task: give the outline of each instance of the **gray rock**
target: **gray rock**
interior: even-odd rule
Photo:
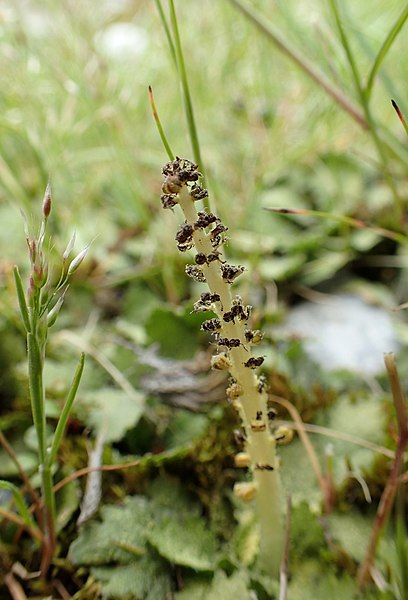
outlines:
[[[383,356],[384,352],[394,352],[398,350],[398,343],[390,314],[385,309],[368,304],[358,297],[353,295],[342,294],[334,296],[327,296],[327,301],[320,303],[305,302],[294,308],[289,314],[283,329],[286,334],[298,336],[304,339],[304,346],[307,353],[323,368],[329,370],[346,369],[358,372],[370,376],[380,373],[384,370]]]

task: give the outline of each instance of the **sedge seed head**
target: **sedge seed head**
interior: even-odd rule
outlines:
[[[48,182],[44,195],[42,207],[42,212],[45,220],[49,217],[51,211],[52,201],[52,195],[51,186],[50,182]]]

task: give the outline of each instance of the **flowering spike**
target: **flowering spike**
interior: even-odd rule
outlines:
[[[262,338],[261,331],[251,331],[247,325],[251,312],[251,306],[245,306],[239,296],[231,297],[231,285],[246,268],[229,264],[223,258],[221,247],[224,241],[223,235],[228,229],[214,214],[204,211],[196,211],[196,201],[206,197],[209,193],[199,185],[200,174],[195,163],[178,157],[173,161],[167,163],[163,169],[164,180],[162,201],[164,208],[172,208],[178,204],[184,215],[184,221],[176,235],[176,241],[180,251],[195,247],[195,264],[186,266],[186,273],[198,282],[207,283],[209,290],[201,294],[200,298],[194,305],[194,311],[212,310],[217,316],[202,323],[202,329],[215,335],[216,344],[224,350],[211,358],[212,369],[229,371],[233,379],[226,392],[229,400],[241,417],[244,433],[245,452],[238,455],[236,459],[237,466],[249,466],[254,481],[237,483],[234,489],[235,494],[244,501],[255,499],[261,535],[260,550],[260,566],[278,575],[283,545],[283,530],[278,462],[275,454],[276,440],[270,432],[266,387],[253,371],[263,363],[263,357],[252,357],[251,346],[260,342]]]

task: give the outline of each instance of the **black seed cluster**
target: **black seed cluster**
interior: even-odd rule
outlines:
[[[232,283],[238,276],[244,272],[245,268],[242,265],[236,266],[228,264],[224,264],[222,265],[221,266],[221,270],[222,278],[228,283]]]
[[[197,184],[193,184],[192,188],[191,186],[190,194],[194,200],[201,200],[208,197],[208,190],[204,188]]]
[[[209,332],[215,332],[219,331],[221,327],[221,323],[219,319],[218,318],[214,318],[203,322],[201,326],[201,330]]]
[[[192,226],[186,222],[182,224],[177,232],[175,237],[177,244],[178,249],[183,252],[189,249],[193,246],[193,234],[194,230]]]
[[[204,275],[200,268],[194,265],[187,265],[185,269],[186,274],[193,279],[198,282],[205,283],[206,280]]]
[[[214,213],[204,211],[200,211],[199,213],[198,211],[198,218],[194,224],[194,228],[197,229],[204,229],[211,225],[211,224],[216,223],[220,221],[220,219],[213,214]]]
[[[206,311],[210,309],[212,304],[216,302],[220,302],[220,298],[219,294],[212,294],[209,292],[205,292],[201,294],[201,295],[199,300],[195,303],[193,308],[194,312],[199,312]]]
[[[176,194],[170,194],[166,193],[161,195],[161,200],[163,208],[168,209],[172,209],[178,203]]]
[[[228,348],[232,348],[241,346],[241,341],[237,338],[218,338],[217,343],[220,346],[224,346]]]
[[[264,361],[264,357],[250,357],[244,364],[244,366],[254,369],[261,366],[262,365]]]
[[[242,300],[238,295],[234,300],[232,306],[230,310],[225,312],[222,319],[226,322],[235,322],[235,319],[238,319],[242,321],[248,320],[250,316],[252,307],[248,305],[245,308],[243,305]]]
[[[196,182],[201,175],[198,170],[198,166],[191,161],[177,157],[176,159],[167,163],[163,168],[162,173],[166,178],[173,177],[179,180],[180,183],[185,183]]]

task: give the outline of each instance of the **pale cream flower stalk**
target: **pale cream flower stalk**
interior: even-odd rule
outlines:
[[[231,284],[245,269],[240,266],[234,266],[226,263],[220,249],[223,242],[223,234],[227,229],[214,214],[203,211],[197,211],[195,202],[206,197],[209,193],[197,183],[200,176],[196,165],[185,159],[178,158],[164,165],[163,172],[165,179],[161,199],[164,208],[172,208],[179,203],[186,219],[177,232],[176,239],[179,250],[183,251],[196,247],[195,264],[186,266],[186,273],[196,280],[207,283],[209,291],[202,293],[199,301],[195,305],[195,310],[210,310],[218,316],[203,323],[202,328],[213,333],[220,352],[213,357],[212,366],[216,369],[228,370],[232,378],[226,393],[242,419],[245,439],[245,452],[240,452],[235,459],[236,466],[250,468],[253,481],[235,484],[234,493],[244,501],[255,500],[260,533],[259,565],[265,571],[278,577],[283,546],[283,521],[279,467],[276,455],[276,440],[270,429],[270,423],[276,413],[268,407],[267,390],[262,376],[257,376],[255,369],[263,363],[263,357],[252,357],[251,347],[262,339],[261,332],[248,329],[251,307],[243,305],[241,297],[231,295]]]

